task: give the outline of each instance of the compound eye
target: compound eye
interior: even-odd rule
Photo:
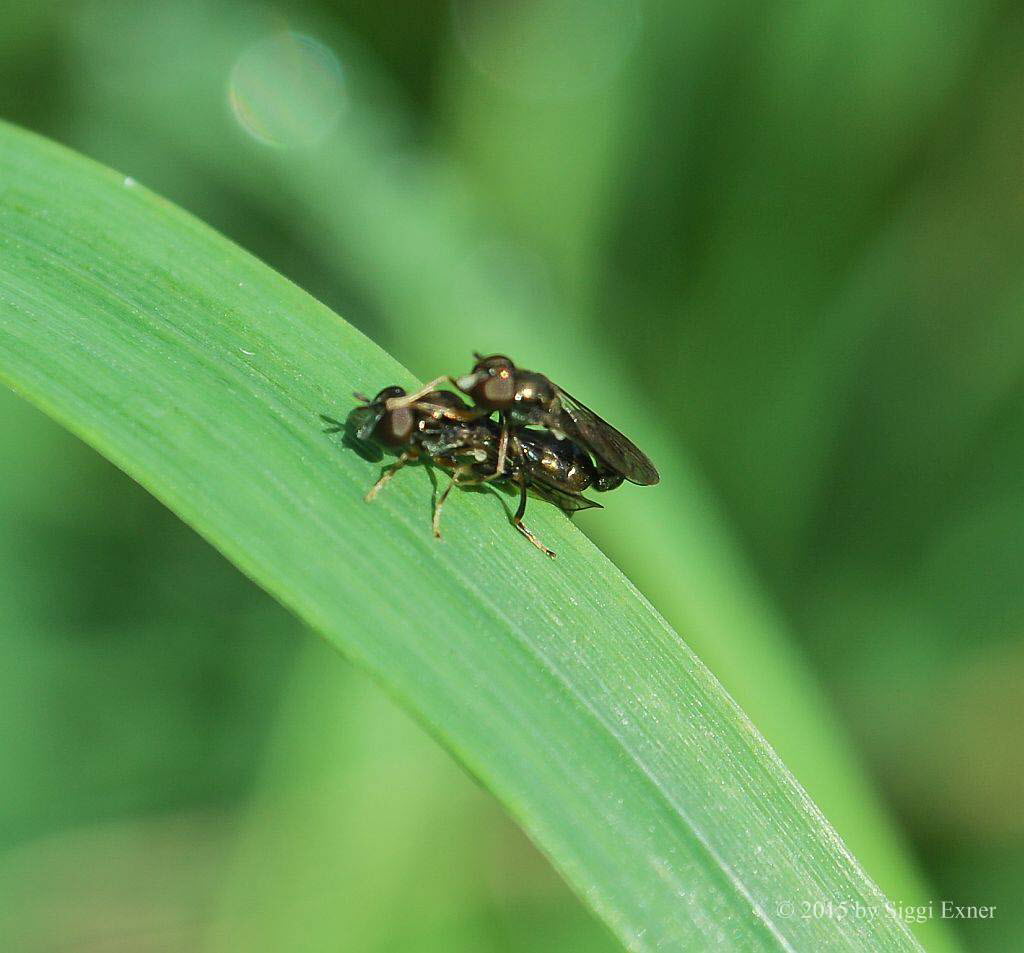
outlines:
[[[412,409],[408,407],[402,407],[383,415],[374,430],[374,436],[379,442],[388,446],[404,446],[411,438],[415,428],[415,418]]]
[[[487,377],[474,389],[479,391],[478,402],[487,407],[498,410],[505,409],[513,405],[515,396],[515,380],[510,368],[501,368],[492,375]]]
[[[389,399],[403,397],[407,395],[405,389],[399,386],[389,386],[380,391],[373,400],[374,404],[382,403]]]
[[[484,357],[476,354],[477,361],[473,369],[473,373],[485,371],[491,374],[495,374],[501,370],[506,369],[511,372],[515,370],[515,366],[509,358],[503,355],[496,354]]]

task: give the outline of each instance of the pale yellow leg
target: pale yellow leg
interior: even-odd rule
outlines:
[[[500,477],[504,472],[507,454],[509,432],[507,418],[502,414],[502,424],[498,452],[498,456],[495,475]]]
[[[441,539],[440,522],[442,508],[451,490],[456,484],[456,479],[452,477],[449,483],[435,504],[432,523],[434,538]]]
[[[544,545],[522,522],[525,513],[527,502],[527,487],[522,471],[519,475],[520,501],[513,518],[513,523],[518,531],[528,539],[532,544],[551,558],[556,558],[556,553]]]
[[[378,480],[368,492],[365,497],[365,501],[368,503],[373,501],[384,486],[392,479],[394,475],[412,459],[408,454],[402,454],[395,463],[386,469]]]
[[[393,397],[386,400],[385,408],[388,412],[405,407],[415,403],[427,394],[437,389],[439,385],[446,383],[455,384],[450,376],[441,376],[426,384],[418,390],[402,397]]]

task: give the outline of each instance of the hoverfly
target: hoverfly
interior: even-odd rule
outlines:
[[[439,378],[425,387],[424,392],[430,391],[439,383],[448,381],[473,399],[476,410],[487,415],[496,410],[502,423],[495,477],[504,472],[509,434],[526,427],[543,427],[558,438],[571,441],[592,456],[597,466],[593,489],[604,491],[616,488],[625,480],[641,485],[653,485],[659,482],[659,474],[650,459],[626,437],[545,375],[519,368],[505,355],[482,356],[475,353],[476,362],[470,374],[457,378]],[[390,403],[394,407],[418,399],[418,393]]]
[[[590,458],[571,442],[557,440],[548,432],[523,430],[512,436],[505,473],[495,474],[501,436],[498,424],[466,405],[458,395],[445,391],[427,391],[409,404],[405,390],[399,387],[387,387],[372,399],[356,394],[362,404],[353,409],[344,424],[321,414],[329,432],[345,431],[347,439],[372,459],[381,460],[385,451],[398,455],[396,461],[387,467],[365,497],[368,503],[408,463],[419,460],[449,472],[450,482],[435,502],[432,524],[435,537],[440,538],[440,517],[445,502],[453,486],[476,486],[492,482],[519,491],[519,504],[512,520],[514,527],[539,549],[552,557],[556,555],[523,524],[528,492],[555,505],[571,516],[573,512],[601,505],[583,497],[582,492],[593,484],[595,474]],[[389,408],[390,401],[401,401],[397,407]]]
[[[556,506],[571,518],[574,513],[588,508],[602,508],[601,504],[582,496],[583,492],[595,485],[597,474],[590,457],[571,441],[559,440],[549,432],[524,428],[508,436],[504,473],[497,469],[503,430],[489,418],[486,423],[490,431],[486,459],[470,465],[475,484],[491,483],[519,490],[519,504],[511,522],[535,545],[552,558],[556,555],[522,524],[529,492]]]
[[[469,456],[479,460],[487,458],[485,444],[490,438],[490,431],[457,394],[446,391],[430,391],[416,401],[394,408],[388,408],[388,401],[404,399],[408,396],[402,387],[393,386],[382,389],[373,399],[357,393],[353,396],[362,403],[351,411],[344,424],[322,414],[321,419],[329,425],[325,432],[332,433],[344,431],[346,440],[373,461],[381,460],[385,451],[397,455],[397,460],[385,468],[378,480],[366,495],[366,501],[371,502],[396,473],[411,461],[424,460],[450,470],[460,464],[456,457]]]

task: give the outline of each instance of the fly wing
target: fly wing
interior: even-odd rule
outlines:
[[[362,442],[367,443],[372,442],[372,434],[377,425],[381,420],[385,413],[383,405],[371,405],[364,407],[358,407],[353,409],[349,416],[354,432],[355,437]]]
[[[332,434],[340,432],[345,429],[345,423],[324,414],[319,415],[322,422],[327,425],[322,432],[328,434]]]
[[[534,477],[529,488],[535,496],[558,507],[564,512],[569,515],[579,511],[591,508],[603,508],[601,504],[577,494],[572,494],[548,484]]]
[[[360,437],[366,426],[366,414],[359,414],[355,411],[368,410],[360,407],[353,410],[349,415],[345,422],[340,421],[323,414],[319,415],[326,426],[323,432],[328,434],[342,433],[342,442],[365,459],[371,462],[379,462],[383,457],[383,450],[369,439],[369,435],[380,416],[374,417],[365,440]]]
[[[621,474],[632,483],[640,485],[654,485],[660,481],[659,473],[648,457],[630,440],[567,392],[557,388],[564,415],[573,426],[564,428],[567,436],[575,441],[609,467]]]

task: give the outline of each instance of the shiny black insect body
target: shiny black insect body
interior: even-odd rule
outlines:
[[[393,408],[388,408],[388,402],[407,397],[404,388],[393,386],[382,390],[372,399],[358,394],[354,396],[363,403],[351,411],[344,427],[350,437],[364,446],[375,445],[396,453],[407,462],[422,455],[433,456],[443,452],[445,448],[465,445],[483,437],[483,431],[478,431],[479,419],[458,395],[445,391],[432,391],[411,404]]]
[[[452,472],[452,480],[438,501],[439,508],[454,485],[464,486],[490,484],[518,491],[519,503],[512,517],[513,524],[531,543],[551,557],[557,555],[541,542],[523,523],[529,493],[556,506],[569,516],[583,509],[602,508],[600,504],[583,496],[584,491],[594,486],[597,474],[589,456],[569,441],[561,441],[546,431],[524,429],[511,435],[507,444],[505,468],[501,473],[497,470],[502,431],[495,422],[485,419],[488,439],[477,444],[475,457]]]
[[[557,506],[569,515],[582,509],[602,507],[597,503],[585,498],[582,494],[589,489],[597,489],[598,473],[589,456],[571,441],[560,440],[547,431],[524,428],[513,436],[507,465],[509,482],[515,483],[521,470],[527,487],[539,497]],[[495,434],[493,442],[496,447],[500,440],[500,428],[492,424]],[[489,453],[487,464],[493,462]]]
[[[568,514],[600,505],[580,495],[593,484],[596,475],[589,457],[569,441],[558,441],[550,432],[523,430],[512,436],[503,473],[496,472],[502,430],[494,421],[467,406],[458,395],[445,391],[430,391],[407,403],[404,389],[389,386],[372,399],[356,396],[364,403],[353,409],[344,425],[324,416],[330,433],[345,429],[347,439],[360,449],[381,460],[384,451],[396,454],[397,460],[385,469],[366,497],[369,503],[404,465],[419,460],[446,470],[452,479],[436,501],[433,516],[434,535],[440,539],[440,514],[452,487],[491,484],[518,490],[520,499],[512,521],[519,532],[550,557],[555,555],[523,524],[528,492],[556,505]]]
[[[365,456],[379,461],[387,451],[398,458],[388,466],[366,496],[367,502],[372,501],[387,482],[403,467],[411,462],[421,460],[449,469],[458,468],[465,460],[480,461],[487,457],[486,444],[492,439],[489,424],[473,412],[458,395],[447,391],[431,391],[413,403],[389,408],[389,402],[407,397],[404,388],[394,386],[383,389],[372,399],[359,394],[355,395],[362,403],[351,411],[343,424],[328,417],[321,417],[329,426],[327,432],[345,431],[346,440]]]
[[[509,425],[543,427],[558,437],[571,440],[592,455],[597,465],[595,489],[606,491],[621,485],[624,479],[640,485],[653,485],[659,481],[659,474],[647,456],[626,437],[579,401],[544,375],[516,367],[510,359],[502,355],[477,356],[477,362],[470,374],[456,380],[456,386],[473,399],[477,407],[498,412]]]
[[[497,411],[502,425],[496,474],[504,472],[509,435],[528,427],[543,428],[558,438],[572,442],[592,456],[595,466],[594,490],[605,491],[616,488],[625,480],[641,485],[653,485],[659,482],[659,474],[650,459],[626,437],[583,404],[544,375],[517,367],[508,357],[501,355],[484,356],[476,355],[477,361],[470,374],[457,378],[440,378],[427,387],[436,387],[439,382],[449,381],[473,399],[476,410],[485,415]]]

